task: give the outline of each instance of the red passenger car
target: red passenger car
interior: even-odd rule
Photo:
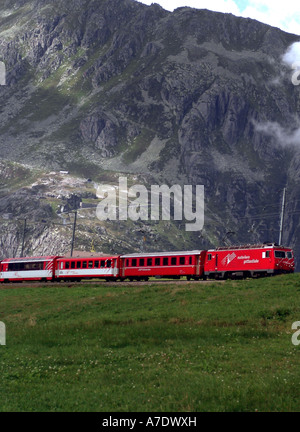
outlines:
[[[78,258],[66,258],[66,257],[58,259],[56,265],[55,276],[57,280],[75,280],[79,281],[83,279],[102,278],[108,280],[115,280],[119,277],[120,265],[120,256],[100,256],[102,257]]]
[[[149,277],[155,277],[181,279],[180,277],[185,276],[189,279],[197,279],[203,277],[204,269],[205,251],[198,250],[196,251],[172,252],[153,253],[133,254],[121,256],[121,267],[120,276],[122,280],[128,278],[131,280],[148,280]]]
[[[7,259],[3,260],[0,265],[0,282],[8,282],[37,281],[54,281],[54,272],[56,260],[60,257],[56,256],[44,256],[42,257],[19,258]]]
[[[212,250],[208,250],[205,261],[205,276],[212,278],[243,277],[250,277],[264,276],[283,273],[290,273],[294,272],[295,265],[294,261],[294,257],[292,249],[277,245],[273,243],[268,244],[223,248],[219,248]]]

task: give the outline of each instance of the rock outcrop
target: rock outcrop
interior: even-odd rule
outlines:
[[[206,219],[203,236],[188,239],[188,245],[197,247],[217,244],[225,239],[228,231],[235,232],[232,242],[247,243],[266,240],[278,240],[280,210],[283,187],[289,188],[283,241],[298,250],[298,191],[299,163],[297,143],[286,140],[298,127],[300,105],[299,88],[292,85],[289,71],[282,61],[282,56],[290,45],[300,38],[254,20],[203,10],[180,8],[171,13],[154,4],[146,6],[133,0],[72,0],[67,3],[59,0],[14,0],[0,5],[0,57],[7,69],[7,86],[0,86],[1,110],[0,158],[29,165],[35,169],[66,170],[75,175],[93,178],[97,182],[115,181],[117,175],[141,175],[144,183],[205,185]],[[15,217],[32,212],[39,218],[49,218],[53,209],[34,201],[31,191],[16,191],[9,187],[0,202],[0,214],[12,213]],[[164,238],[159,247],[172,247],[175,234],[171,233],[168,245]]]

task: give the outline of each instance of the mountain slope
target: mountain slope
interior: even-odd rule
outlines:
[[[180,8],[171,13],[154,4],[149,7],[131,0],[74,0],[69,2],[37,0],[6,2],[0,9],[0,57],[7,66],[7,86],[0,88],[1,97],[0,158],[46,170],[67,170],[74,176],[92,177],[97,184],[109,181],[116,182],[120,173],[148,186],[154,184],[204,185],[206,200],[205,212],[206,220],[202,237],[191,236],[182,243],[182,247],[202,247],[226,240],[226,233],[233,230],[232,242],[248,242],[278,239],[280,205],[283,187],[288,187],[286,226],[283,241],[297,249],[298,230],[297,205],[299,165],[297,148],[288,146],[265,128],[270,123],[288,133],[298,126],[299,93],[290,80],[280,58],[289,45],[300,38],[253,20],[202,10]],[[155,235],[160,239],[154,244],[150,238],[148,248],[160,247],[169,248],[179,246],[173,239],[182,235],[182,228],[175,224],[175,234],[160,238],[161,231]],[[140,244],[139,240],[131,245],[130,249]]]

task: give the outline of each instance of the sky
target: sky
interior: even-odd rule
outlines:
[[[300,9],[298,1],[292,0],[279,1],[277,0],[137,0],[140,2],[149,5],[153,3],[158,3],[165,9],[171,11],[179,7],[186,6],[201,9],[207,9],[220,12],[231,13],[237,16],[248,17],[255,19],[259,21],[281,29],[287,32],[300,35]]]

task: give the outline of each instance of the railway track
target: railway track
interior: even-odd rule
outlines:
[[[199,281],[192,280],[188,281],[185,279],[177,280],[159,279],[154,280],[146,281],[122,281],[117,282],[113,281],[107,282],[103,280],[94,281],[67,282],[63,281],[59,282],[23,282],[15,283],[17,282],[12,282],[5,284],[0,284],[0,290],[14,289],[23,288],[37,288],[66,287],[70,288],[78,286],[95,286],[99,285],[103,286],[121,288],[125,286],[133,286],[162,285],[184,285],[191,284],[208,285],[214,283],[224,283],[224,280],[197,280]]]

